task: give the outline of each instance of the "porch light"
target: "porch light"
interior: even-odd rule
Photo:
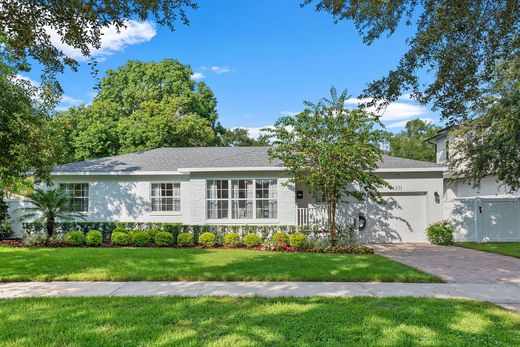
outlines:
[[[435,203],[439,204],[440,202],[440,196],[438,192],[435,192],[434,195]]]

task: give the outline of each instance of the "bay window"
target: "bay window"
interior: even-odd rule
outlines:
[[[207,219],[277,219],[277,179],[234,179],[232,180],[207,180]]]

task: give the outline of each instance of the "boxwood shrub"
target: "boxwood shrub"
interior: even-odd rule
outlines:
[[[128,230],[124,228],[120,227],[116,227],[116,228],[112,230],[112,234],[117,232],[122,233],[126,233],[124,234],[128,233]]]
[[[300,232],[292,233],[289,237],[290,246],[294,248],[299,250],[303,250],[306,246],[307,242],[306,243],[306,238],[304,234]]]
[[[147,232],[136,230],[131,233],[131,242],[134,246],[141,247],[147,246],[150,242],[150,237]]]
[[[182,247],[193,246],[194,244],[194,238],[193,234],[189,233],[180,233],[177,238],[177,243]]]
[[[87,233],[85,237],[85,238],[87,246],[100,246],[103,240],[103,236],[101,232],[97,230],[92,230],[88,232]]]
[[[67,244],[71,246],[79,246],[84,245],[85,241],[85,235],[80,231],[72,231],[68,233],[67,233],[65,237]]]
[[[216,236],[214,233],[208,232],[203,232],[199,237],[199,244],[200,244],[205,247],[214,247],[216,243]]]
[[[444,220],[430,225],[427,229],[427,234],[429,239],[432,244],[437,245],[451,245],[454,243],[453,236],[453,228],[449,221]]]
[[[236,246],[240,245],[240,238],[238,234],[236,233],[229,233],[225,235],[224,236],[224,245],[229,246]]]
[[[156,235],[159,233],[159,230],[155,228],[151,228],[146,231],[150,238],[150,240],[154,240]]]
[[[282,232],[277,232],[273,234],[271,238],[271,243],[274,244],[289,244],[289,237],[286,233]]]
[[[243,242],[246,246],[250,248],[258,246],[260,243],[260,239],[258,235],[251,233],[246,235],[245,235],[243,239]]]
[[[111,236],[111,241],[113,245],[121,246],[125,246],[129,244],[130,242],[130,237],[127,233],[121,232],[113,232]]]
[[[158,232],[156,235],[154,240],[156,245],[163,247],[166,247],[172,245],[174,241],[174,238],[172,234],[168,232]]]

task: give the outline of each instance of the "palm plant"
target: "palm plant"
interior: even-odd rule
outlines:
[[[18,209],[21,215],[19,220],[23,222],[30,221],[40,221],[45,223],[48,237],[53,235],[55,228],[55,223],[58,221],[70,221],[76,219],[76,218],[85,219],[81,214],[71,211],[70,208],[69,197],[66,193],[59,189],[50,189],[48,190],[36,189],[29,199],[29,203],[33,206],[23,207]]]

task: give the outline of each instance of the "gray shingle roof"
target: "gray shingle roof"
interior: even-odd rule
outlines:
[[[120,172],[159,171],[175,171],[181,168],[188,168],[241,167],[245,168],[264,167],[278,168],[283,166],[279,160],[269,161],[268,151],[269,147],[192,147],[188,148],[160,148],[143,152],[127,154],[61,165],[54,168],[53,173],[78,172],[109,172],[113,171]],[[385,156],[379,167],[384,169],[417,168],[436,168],[442,166],[434,163]]]

